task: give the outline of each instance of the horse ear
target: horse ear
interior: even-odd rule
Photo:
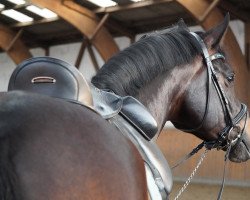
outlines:
[[[230,18],[228,12],[224,19],[222,23],[219,24],[219,25],[205,33],[203,39],[204,37],[204,42],[205,42],[208,48],[216,48],[219,44],[224,35],[225,35],[226,31],[227,28],[229,24]]]
[[[182,18],[177,22],[177,26],[188,31],[189,31],[189,30],[188,26],[187,26]]]

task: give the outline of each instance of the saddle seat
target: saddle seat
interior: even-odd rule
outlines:
[[[68,63],[58,59],[50,57],[35,57],[30,59],[26,60],[19,65],[17,67],[12,74],[10,80],[9,79],[8,91],[15,90],[20,90],[42,94],[57,98],[73,101],[78,101],[85,105],[89,107],[93,107],[93,101],[89,86],[87,82],[81,73],[73,66]]]

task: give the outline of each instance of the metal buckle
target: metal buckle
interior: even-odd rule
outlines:
[[[218,53],[216,53],[214,54],[209,57],[211,61],[218,59],[222,59],[225,60],[225,58],[222,54]]]
[[[239,140],[237,139],[240,139],[242,135],[242,133],[241,129],[239,125],[236,125],[232,127],[231,128],[228,133],[227,142],[228,144],[233,145]],[[234,130],[237,129],[236,132],[237,133],[238,133],[235,138],[235,134],[234,136],[233,131]]]

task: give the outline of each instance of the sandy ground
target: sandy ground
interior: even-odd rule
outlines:
[[[216,200],[220,189],[220,185],[210,185],[191,183],[192,184],[188,186],[187,190],[183,193],[179,199],[180,200]],[[224,191],[221,200],[250,200],[250,187],[243,187],[229,186],[225,185]],[[183,183],[179,182],[175,182],[171,193],[170,200],[174,200],[174,198],[183,184]]]

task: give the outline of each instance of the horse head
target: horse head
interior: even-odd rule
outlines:
[[[234,91],[234,84],[235,74],[228,61],[226,53],[221,49],[220,44],[228,26],[229,20],[229,16],[227,15],[221,24],[205,33],[191,33],[197,41],[196,41],[201,48],[201,52],[194,60],[193,64],[198,69],[193,76],[185,92],[182,97],[178,113],[173,117],[172,122],[177,128],[193,134],[204,140],[208,148],[214,148],[221,149],[228,151],[229,159],[235,162],[240,162],[247,161],[250,157],[250,134],[248,128],[248,118],[247,107],[238,100]]]

